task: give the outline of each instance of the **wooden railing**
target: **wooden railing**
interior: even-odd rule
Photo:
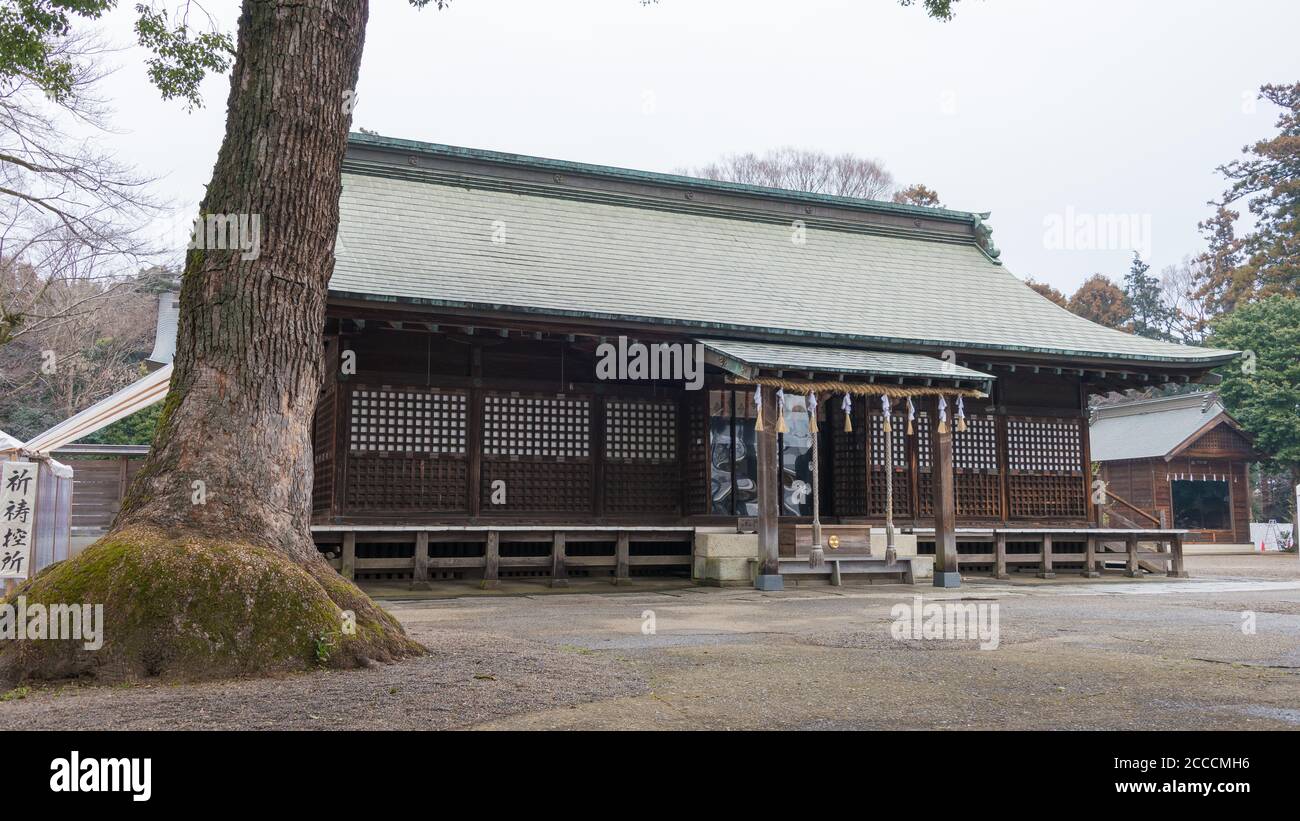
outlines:
[[[1108,489],[1103,489],[1108,501],[1097,507],[1099,517],[1103,513],[1118,519],[1123,526],[1131,528],[1139,528],[1152,526],[1161,527],[1167,527],[1166,523],[1158,516],[1140,508],[1123,498],[1115,494]],[[1115,509],[1116,505],[1126,511],[1122,513]],[[1099,521],[1099,525],[1104,523]],[[1133,516],[1137,517],[1136,521]]]

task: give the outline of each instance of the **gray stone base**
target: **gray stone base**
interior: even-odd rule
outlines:
[[[1081,574],[1086,578],[1099,578],[1101,575],[1101,573],[1094,571],[1086,571]]]
[[[959,572],[946,572],[935,570],[933,578],[933,586],[941,588],[957,588],[961,586],[961,576]]]
[[[1053,572],[1039,572],[1037,575],[1038,578],[1047,579],[1054,579],[1057,575]]]
[[[754,583],[754,587],[761,591],[780,591],[784,590],[784,581],[782,576],[778,574],[760,574],[755,577]]]
[[[1190,578],[1188,571],[1171,571],[1167,573],[1167,577],[1176,578]]]

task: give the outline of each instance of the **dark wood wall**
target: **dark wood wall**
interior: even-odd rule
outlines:
[[[953,461],[957,514],[961,526],[1016,522],[1024,524],[1073,524],[1090,520],[1087,432],[1078,382],[1065,377],[1054,378],[1009,375],[1001,378],[992,398],[965,402],[966,431],[955,430],[956,407],[948,407],[949,422],[954,426]],[[877,400],[853,406],[853,432],[845,432],[844,415],[836,402],[833,411],[834,510],[841,516],[883,520],[886,502],[886,468],[883,414]],[[926,525],[932,518],[932,435],[937,414],[930,404],[917,401],[911,435],[907,434],[907,402],[895,403],[891,410],[894,455],[894,518]]]
[[[1231,526],[1225,529],[1197,531],[1191,534],[1188,541],[1206,541],[1243,544],[1251,542],[1249,529],[1251,490],[1249,466],[1254,455],[1250,443],[1230,425],[1224,423],[1200,435],[1198,439],[1172,459],[1160,457],[1136,460],[1119,460],[1102,463],[1100,476],[1107,484],[1108,490],[1128,502],[1172,524],[1175,520],[1171,479],[1178,476],[1201,477],[1225,476],[1228,485]]]
[[[326,348],[335,377],[326,380],[315,420],[316,468],[314,510],[317,521],[567,521],[668,523],[700,510],[708,489],[703,449],[704,391],[685,391],[680,383],[596,381],[594,342],[502,334],[494,330],[444,333],[371,325],[337,335]]]
[[[327,341],[328,372],[315,419],[314,512],[317,522],[426,522],[555,521],[603,523],[724,523],[736,517],[711,515],[708,390],[687,391],[680,382],[598,382],[595,371],[597,338],[417,324],[337,322]],[[998,523],[1077,524],[1090,520],[1087,430],[1080,376],[1027,369],[998,371],[993,397],[966,402],[968,430],[955,435],[954,464],[958,517],[963,526]],[[885,500],[883,434],[879,400],[858,399],[854,408],[854,432],[845,434],[838,399],[825,402],[823,513],[830,517],[883,521]],[[930,438],[935,410],[919,402],[912,435],[906,435],[905,403],[895,403],[895,517],[924,527],[932,519]],[[726,388],[723,373],[710,374],[705,388]],[[504,500],[493,493],[504,481]]]

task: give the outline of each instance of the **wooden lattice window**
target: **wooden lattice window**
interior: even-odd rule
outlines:
[[[467,400],[465,394],[439,391],[392,390],[360,388],[351,392],[348,448],[354,452],[420,453],[464,455],[466,447]]]
[[[991,415],[966,415],[966,431],[954,431],[953,440],[953,457],[954,467],[958,470],[990,472],[996,473],[999,468],[997,445],[997,419]]]
[[[486,457],[527,457],[557,459],[588,459],[590,447],[590,403],[588,399],[562,396],[490,395],[484,396],[483,452]]]
[[[670,462],[677,458],[677,408],[674,402],[621,399],[610,398],[606,401],[605,426],[605,457],[610,460],[621,460],[641,462]]]
[[[902,415],[891,415],[891,426],[893,458],[893,464],[896,470],[907,467],[906,417]],[[871,466],[882,467],[886,466],[885,435],[883,428],[883,413],[869,413],[871,438]]]
[[[844,415],[839,401],[831,402],[832,445],[834,453],[834,475],[832,486],[836,516],[860,516],[866,514],[866,469],[864,449],[866,439],[864,431],[860,407],[854,409],[852,416],[853,431],[844,431]]]
[[[933,463],[932,459],[933,447],[929,416],[927,412],[918,412],[914,420],[914,429],[917,445],[917,460],[918,468],[923,471],[930,471]]]
[[[870,438],[870,479],[868,491],[868,515],[884,517],[887,505],[886,464],[885,434],[883,428],[884,414],[872,412],[868,414]],[[911,516],[910,478],[905,414],[891,415],[891,436],[893,467],[893,512],[895,516]]]
[[[1081,420],[1044,418],[1008,417],[1007,425],[1008,468],[1013,471],[1044,473],[1082,473]]]

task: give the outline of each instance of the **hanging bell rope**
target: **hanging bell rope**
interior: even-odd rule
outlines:
[[[896,552],[894,538],[893,511],[894,471],[891,414],[891,404],[888,396],[881,396],[883,417],[882,428],[884,435],[886,486],[886,502],[885,507],[886,529],[886,565],[892,567],[896,562]]]
[[[820,568],[824,563],[824,556],[819,509],[819,437],[817,433],[816,415],[817,411],[817,399],[815,394],[808,394],[807,405],[809,417],[809,430],[812,438],[811,449],[812,514],[812,544],[809,556],[809,568]]]
[[[974,399],[986,398],[988,394],[973,388],[889,385],[873,383],[859,383],[834,380],[813,381],[809,380],[795,380],[763,376],[749,378],[730,376],[726,379],[729,384],[745,386],[759,386],[784,389],[802,393],[837,393],[862,396],[888,396],[895,399],[913,397],[962,396]]]

